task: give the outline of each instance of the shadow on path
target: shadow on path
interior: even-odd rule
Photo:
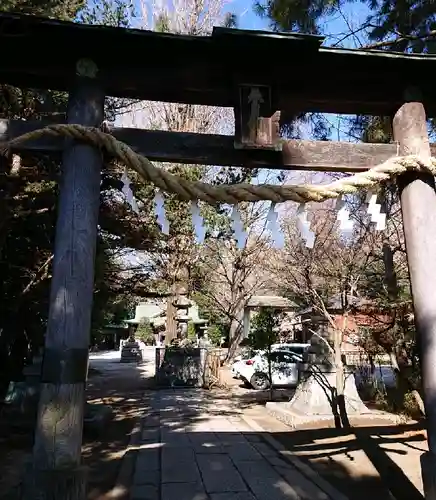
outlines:
[[[418,426],[359,427],[347,432],[329,428],[268,433],[317,471],[319,480],[313,482],[313,474],[306,475],[282,454],[264,440],[265,433],[253,431],[241,417],[241,413],[227,392],[176,389],[151,392],[145,402],[142,435],[138,442],[136,469],[132,489],[132,500],[154,499],[169,500],[345,500],[344,494],[349,500],[367,500],[371,495],[377,498],[419,500],[423,498],[419,491],[381,447],[396,443],[413,446],[423,440],[423,436],[415,435],[402,438],[396,437],[400,432],[414,430]],[[378,472],[350,467],[356,451],[364,452]],[[342,438],[337,442],[329,442],[333,438]],[[345,459],[335,460],[341,454]]]
[[[415,483],[420,481],[420,470],[419,455],[424,452],[425,437],[418,431],[423,427],[418,424],[398,426],[381,426],[355,427],[348,430],[340,430],[333,428],[290,430],[286,432],[271,432],[272,436],[306,463],[309,464],[333,485],[353,500],[367,500],[370,495],[379,498],[394,498],[398,500],[422,500],[423,496]],[[371,474],[365,474],[365,460],[360,459],[363,454],[374,468]],[[400,467],[389,454],[400,456],[404,465]],[[419,478],[414,482],[409,478],[413,475]]]

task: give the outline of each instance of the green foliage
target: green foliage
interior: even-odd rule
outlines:
[[[224,338],[225,340],[228,335],[228,329],[229,328],[224,325],[220,324],[214,324],[210,326],[209,326],[207,331],[209,340],[210,340],[212,344],[216,346],[220,346],[223,338]]]
[[[267,1],[255,3],[255,12],[262,17],[266,17],[270,19],[272,27],[278,30],[289,31],[299,31],[305,33],[318,34],[320,30],[318,22],[322,17],[333,12],[342,2],[335,0],[265,0]]]
[[[195,327],[192,321],[191,320],[188,324],[187,334],[187,338],[192,340],[196,338],[196,334]]]
[[[427,52],[432,53],[436,51],[435,36],[428,35],[436,29],[436,2],[424,2],[420,0],[363,0],[359,2],[352,0],[261,0],[255,3],[255,11],[261,16],[269,19],[272,27],[277,30],[294,31],[312,34],[324,34],[324,22],[327,17],[332,17],[336,14],[343,16],[341,9],[347,4],[351,3],[364,5],[373,11],[370,16],[361,27],[353,26],[353,33],[358,33],[360,37],[364,32],[372,43],[389,40],[395,42],[380,46],[380,48],[399,52],[411,52],[418,53]]]
[[[258,14],[268,19],[273,29],[327,35],[326,43],[390,51],[412,53],[436,53],[436,3],[419,0],[325,0],[257,0],[256,7]],[[369,353],[375,354],[382,349],[396,360],[399,372],[407,390],[420,387],[416,377],[419,367],[411,302],[410,285],[407,267],[399,206],[398,192],[393,183],[382,186],[379,199],[383,199],[382,211],[387,214],[388,221],[384,239],[394,251],[393,269],[394,279],[389,278],[380,241],[365,241],[366,236],[352,242],[350,249],[366,248],[368,257],[365,265],[360,266],[358,258],[352,263],[349,270],[342,266],[338,273],[348,284],[351,276],[358,281],[358,296],[370,300],[369,311],[363,312],[370,320],[371,327],[366,328],[361,342]],[[357,116],[341,119],[341,135],[346,131],[352,141],[389,144],[393,141],[392,117]],[[335,129],[329,126],[325,116],[310,114],[297,118],[311,124],[315,139],[318,134],[324,134],[324,139],[330,139]],[[328,280],[311,269],[312,287],[318,296],[325,302],[336,293],[330,285],[335,278]],[[363,8],[371,10],[368,17],[359,27],[343,8],[352,5],[348,12],[355,8],[357,13]],[[365,200],[357,195],[350,205],[354,218],[363,228],[366,223],[359,213]],[[329,33],[328,30],[336,16],[342,18],[348,29],[345,33]],[[291,299],[303,307],[307,297],[300,298],[300,281],[293,285],[294,295]],[[286,132],[290,135],[295,132],[295,116],[285,116]],[[429,120],[433,136],[436,129],[434,120]],[[349,293],[348,285],[341,292]],[[307,303],[314,298],[309,297]]]
[[[86,0],[41,0],[0,0],[0,10],[5,12],[25,14],[37,16],[48,17],[56,19],[69,21],[74,20],[77,15],[86,5]]]
[[[154,340],[153,328],[149,321],[145,319],[143,319],[139,324],[137,329],[135,333],[135,338],[137,338],[142,341],[146,344],[152,344]]]
[[[198,291],[193,295],[193,299],[196,303],[198,305],[200,317],[208,320],[209,325],[208,330],[208,337],[213,344],[218,346],[221,345],[221,340],[228,341],[230,329],[230,322],[228,317],[224,315],[222,311],[216,308],[212,302],[211,298]],[[203,279],[208,279],[203,276],[198,281],[198,288],[201,289]]]
[[[388,39],[398,39],[398,41],[386,47],[389,50],[401,52],[408,51],[416,53],[427,52],[435,52],[436,48],[434,38],[426,36],[436,29],[436,5],[433,1],[426,2],[419,0],[368,0],[368,5],[374,10],[376,14],[371,23],[371,28],[369,34],[369,38],[373,41],[378,41]]]
[[[171,25],[170,20],[167,14],[161,13],[157,18],[155,23],[154,30],[158,32],[167,33],[171,31]]]
[[[104,249],[104,245],[99,237],[96,260],[96,277],[92,319],[92,331],[94,336],[108,325],[116,326],[123,324],[123,321],[132,317],[134,313],[136,303],[133,297],[130,293],[122,291],[115,291],[110,282],[103,279],[104,275],[108,273],[113,272],[116,267],[113,262],[113,259],[108,256]]]
[[[390,117],[373,117],[364,115],[366,116],[361,116],[353,117],[349,122],[351,126],[350,129],[350,135],[359,138],[362,142],[379,143],[387,144],[393,141],[392,125]]]
[[[436,3],[419,0],[361,0],[357,2],[353,0],[256,0],[255,11],[262,17],[269,19],[272,28],[277,30],[303,32],[301,33],[332,35],[325,30],[326,20],[333,20],[335,16],[347,18],[342,9],[348,4],[355,4],[358,11],[360,5],[371,10],[371,13],[361,26],[355,26],[354,21],[348,33],[341,34],[340,41],[345,42],[352,37],[358,49],[360,43],[364,46],[375,44],[375,48],[397,52],[436,53]],[[391,117],[376,117],[364,116],[347,119],[348,125],[342,126],[342,130],[347,130],[350,138],[375,143],[388,143],[392,141]],[[334,130],[324,116],[317,113],[312,113],[298,117],[282,115],[283,134],[292,139],[296,131],[296,119],[311,126],[314,137],[319,140],[328,139]],[[433,118],[430,122],[432,133],[436,130]]]
[[[220,324],[226,320],[217,310],[211,307],[210,301],[209,297],[203,294],[201,290],[194,292],[192,297],[198,307],[199,315],[202,318],[208,320],[209,324]]]
[[[0,399],[12,377],[19,376],[26,360],[42,346],[46,327],[49,298],[52,256],[58,194],[57,179],[60,171],[57,162],[46,159],[32,159],[24,156],[13,166],[4,155],[0,162],[0,273],[2,277],[0,284]],[[66,98],[64,93],[45,90],[18,89],[9,85],[0,85],[0,118],[19,119],[37,119],[53,114],[61,116],[65,114]],[[0,10],[15,13],[21,13],[55,18],[65,20],[74,20],[84,5],[83,0],[14,1],[0,1]]]
[[[268,378],[271,383],[272,378],[271,347],[278,339],[278,330],[281,313],[281,311],[270,307],[262,307],[252,321],[252,328],[248,338],[248,346],[255,350],[259,350],[266,351],[266,355],[268,364]],[[273,388],[270,382],[270,399],[273,400]]]
[[[117,27],[129,27],[132,18],[136,17],[134,3],[121,0],[100,0],[97,2],[93,2],[86,7],[81,13],[80,11],[78,18],[79,22],[87,24],[96,24]]]
[[[249,337],[249,344],[254,349],[265,350],[270,351],[271,345],[277,342],[278,336],[278,329],[281,312],[273,308],[263,307],[253,319],[252,324],[252,328]]]
[[[13,170],[5,156],[0,163],[0,271],[2,278],[0,286],[0,396],[11,378],[20,373],[25,360],[43,344],[49,306],[51,268],[58,198],[59,162],[47,158],[23,156],[20,165],[15,165]],[[133,247],[149,247],[150,239],[138,238],[139,226],[123,206],[114,204],[111,192],[119,187],[119,172],[114,165],[105,165],[103,173],[102,198],[100,220],[101,231],[97,245],[93,323],[93,331],[96,336],[104,324],[122,321],[131,307],[126,281],[119,276],[119,267],[113,257],[113,251],[128,242]],[[20,1],[0,1],[0,9],[4,11],[37,15],[71,21],[75,20],[114,25],[126,25],[129,5],[116,0],[112,3],[108,1],[86,5],[83,0],[42,0]],[[18,89],[9,85],[0,85],[0,118],[21,119],[48,119],[54,115],[57,121],[65,115],[67,103],[67,93],[45,90]],[[109,113],[115,112],[119,103],[115,101],[106,108]]]

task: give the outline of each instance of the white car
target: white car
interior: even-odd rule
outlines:
[[[239,367],[243,366],[245,363],[245,361],[249,359],[257,353],[251,349],[245,349],[241,354],[235,357],[231,368],[231,371],[233,378],[239,378]]]
[[[246,362],[244,361],[239,359],[234,361],[231,368],[231,371],[233,378],[239,378],[239,367],[241,366]]]
[[[272,384],[274,386],[288,386],[295,387],[298,383],[299,378],[298,367],[298,363],[302,361],[304,351],[308,349],[309,344],[276,344],[271,347],[271,384],[270,383],[267,354],[266,351],[258,351],[250,358],[239,362],[236,369],[240,378],[246,383],[255,389],[260,390],[268,388]]]
[[[289,351],[293,353],[294,353],[302,362],[304,353],[309,349],[310,345],[311,344],[305,343],[279,343],[271,345],[271,349],[272,351],[279,350],[285,350]]]

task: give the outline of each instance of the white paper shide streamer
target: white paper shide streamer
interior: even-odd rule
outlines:
[[[244,226],[240,214],[236,205],[233,208],[231,215],[231,219],[232,223],[231,226],[234,233],[235,238],[237,242],[237,247],[240,249],[246,248],[245,247],[247,239],[247,234],[244,229]]]
[[[367,213],[371,216],[371,222],[377,223],[376,224],[375,230],[384,230],[386,226],[386,214],[381,212],[381,205],[377,201],[377,194],[370,191],[367,194],[366,202],[368,205]]]
[[[314,247],[315,238],[315,234],[310,229],[310,223],[308,220],[308,216],[306,208],[306,205],[303,203],[298,206],[297,212],[297,227],[300,233],[302,238],[305,242],[306,247],[310,248]]]
[[[275,210],[275,204],[272,202],[267,216],[267,228],[270,232],[275,245],[278,248],[283,248],[284,244],[284,236],[279,226],[278,221],[278,214]]]
[[[336,205],[337,215],[337,219],[340,223],[339,227],[340,231],[344,233],[348,233],[352,232],[353,228],[353,222],[350,218],[350,211],[347,209],[345,201],[340,196],[337,200]]]
[[[199,206],[197,201],[191,201],[190,207],[194,229],[196,235],[196,239],[199,244],[203,243],[205,238],[205,230],[203,217],[201,215]]]
[[[163,234],[169,235],[169,222],[166,216],[165,207],[165,201],[162,193],[159,189],[155,195],[154,199],[155,211],[157,218],[157,223],[161,226],[161,230]]]
[[[125,169],[122,175],[121,180],[123,184],[123,186],[122,191],[127,201],[135,213],[139,213],[139,208],[130,186],[131,182],[127,174],[127,169]]]

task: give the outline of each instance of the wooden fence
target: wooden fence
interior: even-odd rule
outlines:
[[[220,375],[221,365],[221,349],[209,349],[207,352],[206,361],[205,380],[206,384],[210,387],[217,385],[221,385],[221,379]]]
[[[210,388],[214,386],[221,386],[220,373],[220,361],[221,349],[191,348],[163,348],[156,348],[156,370],[155,379],[158,386],[181,387],[192,386]]]

